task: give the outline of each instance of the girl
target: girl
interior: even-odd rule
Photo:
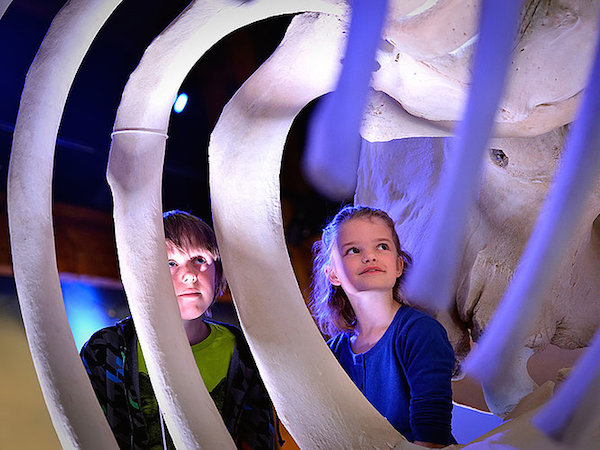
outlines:
[[[406,305],[398,289],[412,258],[402,250],[392,219],[384,212],[372,208],[345,206],[323,230],[322,239],[314,244],[313,290],[311,296],[311,307],[321,331],[332,337],[328,344],[342,366],[356,385],[377,410],[401,433],[410,441],[431,448],[439,448],[456,442],[451,433],[451,416],[452,402],[451,377],[454,364],[454,354],[445,330],[435,319]]]

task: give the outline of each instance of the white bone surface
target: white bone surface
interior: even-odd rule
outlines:
[[[563,130],[558,130],[536,138],[498,138],[490,141],[490,148],[502,149],[508,159],[508,166],[499,168],[488,156],[484,164],[484,172],[477,202],[470,215],[468,230],[455,293],[458,318],[445,324],[457,353],[462,357],[470,350],[468,323],[476,341],[487,326],[519,260],[551,183],[563,142]],[[375,206],[388,210],[396,222],[397,230],[408,250],[418,260],[431,233],[430,223],[435,205],[432,197],[447,159],[453,155],[445,152],[445,139],[412,138],[382,143],[364,143],[355,202]],[[595,235],[594,221],[600,212],[600,179],[585,207],[585,216],[569,239],[567,252],[561,260],[560,276],[553,278],[549,296],[544,299],[543,314],[534,321],[534,328],[526,344],[538,351],[551,342],[564,348],[584,346],[591,338],[598,324],[600,309],[595,294],[600,288],[597,270],[600,264],[600,247]]]
[[[584,446],[588,442],[592,442],[600,432],[600,409],[597,405],[597,400],[600,395],[600,330],[598,330],[590,346],[569,377],[562,385],[557,393],[541,410],[533,419],[534,424],[548,435],[567,445]]]
[[[12,2],[12,0],[0,0],[0,18],[2,18],[2,17]]]
[[[487,141],[493,132],[495,111],[502,96],[519,10],[517,2],[505,3],[501,1],[488,0],[484,2],[479,23],[481,31],[477,52],[473,62],[471,88],[463,119],[458,127],[455,140],[449,140],[453,156],[442,175],[434,200],[436,204],[434,215],[432,235],[420,259],[416,260],[412,273],[407,274],[406,294],[412,302],[434,311],[445,310],[453,299],[453,290],[457,266],[466,229],[468,213],[474,202]]]
[[[477,35],[478,29],[477,25],[481,0],[440,0],[436,1],[422,2],[419,8],[409,8],[406,2],[392,1],[387,31],[383,37],[399,51],[412,55],[416,58],[424,60],[446,55],[459,49]]]
[[[338,69],[336,56],[340,43],[335,37],[339,24],[335,17],[304,15],[294,19],[281,45],[271,57],[241,88],[226,107],[212,135],[209,150],[210,181],[212,189],[213,218],[226,273],[243,329],[279,416],[301,448],[374,448],[412,448],[363,397],[344,372],[326,346],[307,310],[297,285],[285,246],[279,196],[279,169],[286,136],[295,116],[308,102],[331,89]],[[263,89],[268,79],[269,90]]]
[[[120,0],[98,2],[91,0],[82,0],[69,2],[55,18],[27,75],[14,133],[9,170],[7,201],[14,275],[25,328],[35,368],[50,415],[60,441],[64,448],[118,448],[97,401],[77,352],[66,316],[57,269],[52,218],[51,185],[55,144],[59,125],[67,95],[77,70],[92,41]]]
[[[600,3],[596,1],[574,0],[543,2],[529,0],[524,4],[537,12],[529,18],[530,26],[521,29],[510,66],[507,91],[499,106],[496,133],[508,137],[540,135],[571,121],[591,65],[594,48],[594,36],[598,30],[597,18]],[[456,121],[462,117],[470,80],[470,63],[477,41],[475,12],[480,2],[441,0],[423,13],[397,20],[398,24],[390,23],[382,36],[387,42],[382,46],[378,60],[382,67],[374,73],[373,88],[384,92],[396,100],[411,114],[433,121]],[[461,43],[448,30],[458,31],[470,38],[457,50],[451,48]],[[424,52],[418,47],[420,42],[431,43],[422,45],[440,45],[438,52]],[[449,14],[460,18],[454,27]]]
[[[465,355],[470,346],[467,326],[476,341],[486,326],[513,273],[550,183],[562,143],[561,133],[553,132],[530,141],[513,138],[492,140],[489,147],[503,149],[510,162],[506,168],[498,167],[487,158],[484,180],[479,191],[476,210],[470,214],[459,277],[451,292],[457,307],[453,322],[445,323],[459,356]],[[497,133],[519,136],[551,129],[572,120],[573,108],[582,91],[591,63],[597,24],[598,2],[557,2],[544,5],[531,19],[532,27],[523,32],[512,64],[516,72],[528,72],[528,78],[512,75],[502,106]],[[568,248],[560,262],[560,267],[538,315],[519,314],[530,322],[533,329],[525,344],[539,351],[551,342],[565,348],[575,348],[586,345],[598,325],[598,303],[593,294],[599,286],[594,268],[599,264],[598,242],[594,237],[594,221],[599,214],[597,178],[581,220],[568,239],[561,238]],[[396,164],[393,157],[386,156],[385,144],[367,144],[366,149],[378,148],[377,152],[362,158],[356,202],[381,205],[393,212],[401,235],[407,239],[410,251],[413,241],[417,262],[422,255],[422,243],[434,236],[444,236],[431,231],[431,204],[424,205],[430,198],[429,189],[438,189],[438,171],[457,158],[462,166],[465,162],[447,147],[441,158],[430,153],[436,144],[418,143],[413,139],[406,144],[411,152],[421,145],[427,161],[444,161],[430,168],[407,155]],[[430,132],[425,123],[409,116],[400,106],[394,107],[388,96],[394,95],[393,86],[385,86],[386,93],[373,96],[363,128],[363,135],[374,141],[417,136],[420,129],[427,136],[446,136],[452,125],[447,121],[429,123]],[[512,394],[510,403],[496,404],[498,413],[503,413],[534,386],[525,371],[526,358],[520,358],[520,364],[512,363],[518,382],[504,384]],[[428,89],[437,82],[449,83],[449,72],[422,83],[423,101],[418,116],[427,117],[422,111],[430,107],[427,99],[442,100],[454,108],[452,85],[445,86],[446,94]],[[554,49],[553,56],[545,59],[549,64],[547,70],[540,56],[549,52]],[[505,103],[518,91],[519,105]],[[404,144],[391,144],[386,151],[403,150]],[[574,76],[564,81],[559,74],[572,71]],[[505,381],[509,379],[509,363],[503,371]],[[417,283],[420,287],[437,285],[438,277],[435,283]],[[553,116],[543,119],[538,114],[542,111]],[[413,167],[402,167],[402,161],[410,161]],[[390,62],[393,49],[385,48]],[[509,399],[498,392],[491,397]],[[375,88],[378,74],[388,74],[381,69],[375,75]],[[412,67],[397,72],[411,74]],[[527,352],[517,344],[514,351]],[[426,72],[432,65],[421,64]],[[416,86],[411,86],[412,92],[420,92]],[[407,103],[403,97],[399,100],[407,108]],[[535,49],[535,54],[528,55],[530,49]],[[396,85],[404,86],[399,78]],[[509,124],[514,119],[522,122]]]
[[[161,179],[165,140],[171,106],[184,77],[206,50],[231,31],[270,16],[310,9],[339,11],[324,1],[302,2],[297,1],[244,3],[236,1],[205,1],[194,1],[149,47],[125,88],[115,121],[108,176],[114,199],[115,229],[122,279],[156,396],[176,446],[190,448],[234,448],[233,443],[204,385],[194,362],[180,319],[167,265],[162,224]]]
[[[521,347],[533,325],[531,318],[539,317],[544,299],[548,294],[548,288],[554,278],[560,276],[561,261],[567,254],[570,237],[576,232],[581,218],[589,215],[586,211],[590,194],[596,191],[600,177],[600,101],[600,90],[595,80],[600,79],[600,46],[598,46],[593,70],[589,75],[589,82],[585,97],[565,145],[560,166],[523,256],[504,298],[484,336],[479,347],[470,358],[468,365],[472,373],[477,375],[484,383],[510,385],[510,368],[515,366],[515,350]],[[503,396],[502,405],[490,405],[501,412],[509,410],[515,397]]]

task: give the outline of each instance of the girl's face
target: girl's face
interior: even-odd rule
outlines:
[[[392,232],[384,221],[376,217],[349,219],[340,226],[337,238],[332,250],[332,265],[328,269],[328,275],[330,282],[334,285],[342,287],[346,294],[350,296],[361,292],[372,291],[379,291],[384,292],[392,290],[398,277],[402,274],[403,262],[399,256],[393,240]]]

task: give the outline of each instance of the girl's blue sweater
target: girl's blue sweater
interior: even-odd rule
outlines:
[[[350,333],[342,333],[331,339],[328,344],[342,366],[356,385],[376,409],[402,434],[410,441],[434,442],[448,445],[456,442],[451,433],[452,392],[451,379],[455,361],[454,353],[443,326],[433,318],[406,305],[402,305],[395,315],[389,327],[379,341],[365,353],[355,355],[350,346]]]

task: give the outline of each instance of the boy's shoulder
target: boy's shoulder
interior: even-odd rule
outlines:
[[[93,333],[83,347],[86,347],[102,345],[117,345],[117,342],[124,340],[135,332],[132,319],[130,316],[116,322],[114,325],[102,328]]]
[[[234,335],[237,349],[241,357],[244,359],[252,358],[250,349],[241,329],[236,326],[229,323],[218,321],[211,318],[202,319],[207,323],[214,325],[223,327]]]
[[[236,326],[232,324],[220,321],[215,320],[211,318],[203,318],[204,322],[220,327],[224,328],[231,332],[236,338],[237,339],[241,338],[244,339],[242,331]]]

